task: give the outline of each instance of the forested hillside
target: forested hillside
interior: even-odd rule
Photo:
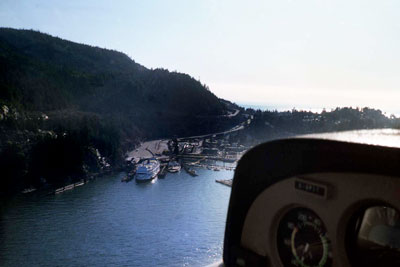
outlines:
[[[369,108],[359,108],[345,107],[343,108],[338,108],[328,111],[324,110],[319,113],[294,109],[290,111],[279,112],[277,111],[265,111],[249,109],[245,112],[253,116],[252,124],[242,133],[243,141],[247,135],[248,143],[252,145],[278,138],[282,138],[305,134],[365,129],[388,128],[400,128],[400,119],[392,115],[386,116],[381,110]]]
[[[124,151],[134,146],[139,140],[163,137],[184,136],[222,130],[234,122],[230,119],[219,116],[227,113],[226,105],[222,102],[202,84],[188,75],[161,69],[147,69],[120,52],[75,43],[35,31],[0,28],[0,166],[4,166],[0,188],[18,188],[26,184],[53,181],[55,170],[63,170],[63,174],[58,175],[60,182],[103,167],[99,164],[105,160],[112,164],[120,160]]]
[[[189,114],[193,116],[200,115],[218,115],[224,113],[224,106],[204,85],[185,74],[171,72],[161,69],[150,70],[136,63],[123,53],[75,43],[67,41],[34,31],[7,29],[2,28],[0,32],[0,98],[2,102],[7,103],[24,110],[49,112],[63,110],[77,110],[85,112],[92,112],[104,115],[116,115],[123,120],[134,121],[135,125],[146,132],[148,126],[142,116],[166,119],[174,119]],[[166,133],[175,132],[174,129],[165,129]]]

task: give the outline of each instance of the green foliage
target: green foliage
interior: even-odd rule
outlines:
[[[20,146],[16,144],[8,143],[0,153],[0,167],[1,171],[0,182],[0,195],[5,194],[11,194],[21,188],[22,188],[24,180],[26,177],[26,158]]]
[[[324,110],[322,113],[315,113],[308,111],[301,111],[295,110],[283,112],[273,111],[247,110],[254,115],[254,119],[247,132],[252,138],[261,141],[303,134],[339,131],[362,129],[387,128],[392,128],[399,124],[400,120],[394,117],[387,117],[379,110],[368,108],[361,109],[357,108],[345,107],[336,109],[328,112]]]
[[[11,110],[7,115],[1,114],[0,123],[0,153],[12,153],[4,149],[4,144],[8,141],[20,145],[24,155],[24,171],[29,170],[28,176],[10,171],[7,177],[3,179],[4,185],[17,188],[16,184],[24,184],[28,186],[33,183],[38,186],[45,181],[57,185],[83,175],[88,171],[98,171],[104,167],[104,160],[112,164],[118,164],[122,159],[123,151],[137,143],[139,139],[178,135],[182,136],[219,130],[230,125],[234,120],[209,119],[197,117],[221,115],[225,113],[225,105],[203,85],[188,75],[161,69],[150,70],[138,64],[124,54],[119,52],[75,43],[35,31],[0,28],[0,106],[5,105]],[[14,156],[15,164],[9,166],[18,167],[20,163],[19,158]]]
[[[184,114],[198,115],[203,114],[223,114],[224,106],[204,85],[187,75],[160,69],[150,70],[136,63],[127,56],[119,52],[78,44],[33,31],[0,28],[0,99],[7,101],[15,106],[21,105],[24,109],[32,111],[43,111],[67,109],[74,109],[102,114],[116,114],[135,119],[129,123],[140,123],[142,114],[146,114],[156,119],[162,114],[168,117],[178,116]]]
[[[36,184],[38,184],[45,179],[48,183],[55,184],[61,184],[65,182],[66,178],[71,178],[75,177],[78,178],[84,174],[82,167],[84,152],[83,148],[75,138],[71,136],[62,136],[57,138],[47,137],[36,144],[33,148],[31,156],[31,163],[29,167],[29,172]]]
[[[45,122],[45,127],[54,131],[59,136],[71,136],[79,145],[87,147],[94,147],[98,149],[101,155],[107,157],[114,163],[120,159],[121,151],[121,136],[117,126],[112,120],[105,119],[96,114],[76,112],[70,112],[68,113],[63,112],[59,113],[51,113],[51,119]]]

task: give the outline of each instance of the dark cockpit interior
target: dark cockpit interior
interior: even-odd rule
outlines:
[[[400,266],[400,153],[399,130],[368,130],[306,136],[269,142],[253,148],[243,156],[238,165],[234,176],[226,224],[223,257],[223,265],[228,266]]]

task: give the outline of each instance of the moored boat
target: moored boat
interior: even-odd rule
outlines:
[[[180,171],[181,169],[181,165],[175,160],[173,160],[168,163],[168,165],[167,170],[172,173],[175,173]]]
[[[186,171],[189,175],[194,176],[192,177],[198,176],[197,172],[193,169],[189,168],[187,168]]]
[[[135,176],[136,181],[139,182],[143,182],[150,181],[157,177],[158,174],[160,170],[160,164],[158,160],[154,158],[150,158],[152,159],[147,159],[142,162],[138,164]]]

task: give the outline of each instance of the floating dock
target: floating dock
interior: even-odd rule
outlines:
[[[230,187],[232,187],[232,183],[233,179],[230,179],[226,180],[216,180],[216,182],[227,186]]]
[[[74,189],[76,187],[81,186],[85,184],[85,182],[86,181],[82,180],[81,181],[71,184],[65,186],[57,189],[54,192],[54,194],[57,194],[62,193],[69,190]]]
[[[236,167],[232,166],[223,166],[219,165],[205,164],[195,164],[197,165],[188,164],[188,165],[197,167],[206,168],[210,170],[218,171],[223,170],[225,170],[234,171]]]

